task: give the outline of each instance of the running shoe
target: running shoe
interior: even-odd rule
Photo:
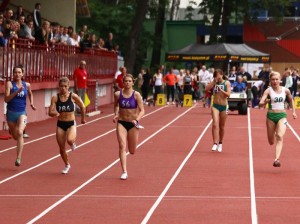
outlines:
[[[74,151],[76,148],[77,147],[75,141],[71,146],[71,150]]]
[[[129,177],[128,176],[127,172],[123,172],[120,178],[121,180],[125,180]]]
[[[273,164],[274,167],[280,167],[281,165],[279,159],[276,159]]]
[[[217,148],[218,152],[222,152],[222,144],[219,144]]]
[[[67,164],[61,172],[63,174],[67,174],[69,171],[71,167],[69,163],[68,166]]]
[[[28,134],[24,133],[23,136],[23,138],[29,138],[30,136]]]
[[[211,150],[214,151],[216,151],[218,147],[218,145],[216,144],[214,144]]]
[[[19,158],[17,158],[15,162],[15,166],[20,166],[21,164],[21,159]]]

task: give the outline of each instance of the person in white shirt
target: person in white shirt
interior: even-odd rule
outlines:
[[[283,145],[283,138],[285,134],[286,130],[287,122],[287,114],[285,108],[285,100],[287,97],[293,112],[292,113],[293,118],[296,119],[297,117],[295,110],[294,103],[292,99],[292,95],[288,89],[282,86],[280,86],[281,76],[278,72],[272,71],[270,74],[270,87],[264,91],[264,93],[259,103],[259,107],[265,107],[267,103],[269,105],[267,115],[267,121],[266,121],[268,141],[270,145],[275,145],[275,159],[273,163],[274,168],[282,166],[279,160],[282,151]]]
[[[204,64],[201,69],[200,69],[198,73],[199,81],[199,95],[200,99],[204,98],[204,90],[206,85],[209,80],[210,82],[212,78],[208,71],[207,72],[206,67]]]

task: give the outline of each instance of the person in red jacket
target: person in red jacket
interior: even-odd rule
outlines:
[[[74,86],[75,92],[82,100],[84,102],[85,95],[87,87],[87,76],[86,65],[86,61],[82,60],[80,63],[79,67],[75,69],[74,74]]]
[[[163,77],[163,81],[166,83],[167,87],[167,104],[169,104],[170,100],[169,102],[170,95],[171,93],[172,103],[173,104],[175,104],[175,85],[178,81],[177,75],[173,73],[173,69],[170,69],[170,72],[166,75]]]

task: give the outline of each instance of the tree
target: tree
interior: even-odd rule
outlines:
[[[161,53],[163,36],[164,24],[166,11],[166,7],[168,3],[168,0],[159,0],[158,11],[155,26],[155,31],[154,35],[153,48],[151,61],[150,66],[152,68],[157,68],[160,64]]]
[[[128,71],[133,72],[134,65],[136,57],[136,53],[138,48],[138,43],[139,37],[147,11],[148,11],[149,4],[149,0],[145,0],[141,1],[137,1],[137,5],[136,12],[135,16],[132,21],[132,24],[127,43],[127,47],[125,53],[126,58],[125,59],[125,64],[128,70]]]

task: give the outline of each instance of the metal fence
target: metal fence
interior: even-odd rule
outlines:
[[[71,80],[73,80],[73,73],[77,66],[78,67],[81,60],[85,60],[87,63],[88,77],[92,79],[106,78],[106,77],[111,76],[117,71],[117,56],[115,53],[94,48],[82,50],[78,47],[63,45],[50,45],[52,46],[38,45],[33,43],[28,40],[20,39],[18,41],[9,43],[7,47],[0,47],[0,77],[5,81],[12,79],[12,70],[15,65],[22,64],[24,67],[25,73],[24,80],[30,82],[51,82],[59,80],[62,77],[67,77]]]

